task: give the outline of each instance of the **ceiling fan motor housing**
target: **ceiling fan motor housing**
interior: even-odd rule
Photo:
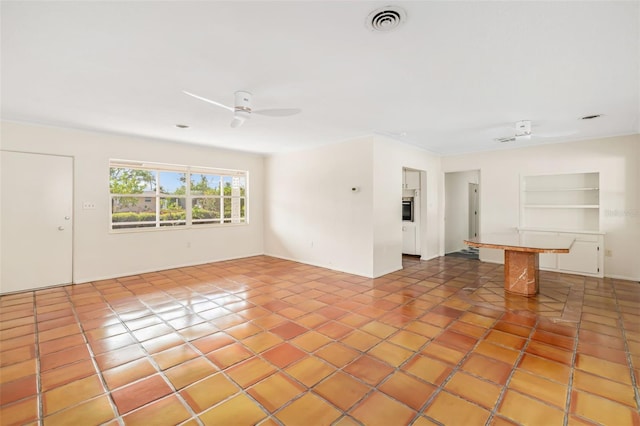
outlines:
[[[251,93],[244,91],[236,91],[235,94],[235,100],[234,105],[236,112],[240,111],[244,111],[250,113],[251,111]]]
[[[529,136],[531,135],[531,121],[529,120],[524,120],[516,122],[516,137]]]

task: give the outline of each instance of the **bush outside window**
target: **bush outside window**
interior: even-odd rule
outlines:
[[[247,222],[246,208],[247,204],[247,171],[242,171],[136,162],[120,160],[111,160],[110,168],[111,229],[186,227],[216,224],[235,224]]]

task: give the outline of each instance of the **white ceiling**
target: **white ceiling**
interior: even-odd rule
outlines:
[[[391,2],[365,1],[140,1],[70,2],[2,1],[1,107],[3,119],[135,135],[265,153],[300,149],[372,134],[387,135],[443,155],[638,133],[640,110],[640,1],[497,1],[404,1],[390,3],[405,8],[407,21],[393,32],[375,33],[364,26],[368,13]],[[184,95],[182,89],[232,106],[234,90],[252,91],[254,109],[301,107],[301,115],[277,118],[255,116],[238,129],[230,128],[231,112]],[[493,139],[513,135],[513,122],[524,119],[533,120],[533,135],[547,137],[501,144]],[[604,116],[591,122],[578,118],[595,113]],[[190,129],[179,130],[174,124],[188,124]]]

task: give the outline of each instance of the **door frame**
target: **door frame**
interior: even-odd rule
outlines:
[[[69,228],[70,234],[69,243],[70,257],[66,269],[69,282],[58,283],[27,289],[29,288],[7,291],[5,292],[0,289],[0,295],[39,290],[48,288],[74,284],[75,282],[74,278],[75,272],[74,264],[75,258],[75,223],[76,219],[75,196],[75,157],[71,155],[66,155],[37,152],[23,151],[7,149],[0,149],[0,153],[19,154],[57,158],[64,158],[70,160],[69,167],[71,186],[69,189],[70,193],[68,194],[70,198],[69,203],[69,213],[71,222]]]

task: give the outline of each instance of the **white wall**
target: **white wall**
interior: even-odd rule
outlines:
[[[374,197],[374,275],[379,276],[402,268],[402,221],[401,202],[403,194],[402,185],[402,171],[403,167],[424,171],[419,197],[420,207],[420,246],[422,259],[430,259],[438,256],[440,252],[439,246],[441,213],[439,207],[442,202],[442,176],[439,157],[421,149],[383,137],[375,136],[373,179]]]
[[[373,277],[373,202],[372,169],[373,143],[369,137],[309,150],[269,156],[265,162],[265,179],[269,189],[265,202],[265,254],[365,276]],[[357,193],[352,191],[352,187],[358,187]]]
[[[612,252],[612,257],[605,257],[604,276],[640,280],[640,263],[637,258],[640,251],[640,134],[619,137],[490,152],[447,157],[442,158],[443,172],[449,172],[479,169],[482,177],[480,200],[482,214],[480,227],[483,233],[511,231],[519,225],[519,179],[521,175],[591,172],[600,172],[600,230],[605,232],[605,247]],[[503,262],[501,252],[494,250],[481,250],[481,260]]]
[[[439,210],[441,177],[439,157],[413,147],[381,137],[368,137],[310,150],[269,156],[265,164],[266,179],[269,189],[265,203],[265,252],[271,255],[370,277],[377,277],[402,268],[402,167],[426,171],[426,181],[421,183],[424,192],[422,196],[421,249],[423,258],[437,257],[439,250]],[[360,187],[357,193],[350,192],[353,186]]]
[[[450,253],[459,251],[467,247],[463,241],[469,237],[469,183],[474,183],[479,184],[479,171],[472,171],[445,173],[445,253]]]
[[[74,282],[78,283],[145,272],[226,259],[244,257],[263,253],[263,200],[264,196],[263,167],[263,156],[224,150],[154,140],[8,122],[3,122],[0,135],[3,150],[74,156],[74,253],[73,272]],[[249,170],[249,224],[245,225],[121,233],[109,233],[109,162],[111,158],[245,170]],[[96,210],[82,210],[84,200],[96,203]]]

